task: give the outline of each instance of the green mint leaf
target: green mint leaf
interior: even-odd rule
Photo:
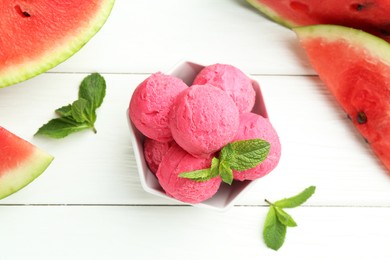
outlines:
[[[41,135],[45,136],[59,139],[65,137],[70,134],[84,129],[91,128],[88,124],[76,122],[68,118],[57,118],[51,120],[40,128],[38,130],[35,135]]]
[[[79,95],[78,93],[79,98],[82,98],[90,102],[91,107],[91,111],[93,111],[100,107],[102,103],[106,93],[106,83],[104,79],[101,75],[97,73],[93,73],[85,78],[84,79],[81,84],[79,90]]]
[[[286,212],[282,209],[278,207],[275,207],[276,216],[280,222],[288,227],[296,227],[297,225],[297,224],[291,216]]]
[[[285,239],[287,228],[283,223],[279,221],[278,216],[277,218],[275,207],[271,205],[268,212],[264,225],[263,232],[263,237],[264,241],[267,246],[268,247],[274,250],[278,250],[283,244]]]
[[[37,131],[36,135],[43,135],[55,138],[62,138],[74,132],[89,128],[91,128],[96,134],[96,130],[94,126],[96,119],[96,109],[101,106],[106,92],[106,84],[104,79],[99,73],[93,73],[85,78],[82,82],[79,89],[79,98],[71,104],[56,109],[55,111],[59,117],[50,121],[44,125]]]
[[[234,155],[234,151],[232,147],[231,143],[226,144],[221,150],[220,155],[220,161],[231,161],[231,160]]]
[[[210,168],[206,169],[197,170],[189,172],[184,172],[179,174],[178,176],[182,178],[187,178],[193,180],[203,182],[201,181],[206,181],[218,176],[219,174],[219,159],[215,157],[212,160]]]
[[[229,164],[231,168],[238,171],[242,171],[256,167],[258,165],[266,159],[269,153],[270,149],[270,145],[267,141],[260,139],[252,139],[248,140],[242,140],[231,143],[231,147],[234,152],[229,161]]]
[[[182,178],[185,178],[190,179],[196,181],[205,181],[210,179],[211,177],[211,173],[210,169],[202,169],[198,170],[187,172],[180,173],[178,176]]]
[[[232,184],[233,180],[233,174],[232,170],[229,165],[226,161],[221,161],[219,165],[219,171],[222,181],[230,185]]]
[[[281,208],[293,208],[299,206],[305,202],[314,194],[316,187],[314,186],[310,186],[303,191],[297,195],[292,197],[286,198],[283,199],[275,202],[274,205]]]
[[[211,178],[217,177],[219,174],[219,166],[220,160],[218,158],[214,157],[213,157],[211,165],[210,172]]]
[[[71,114],[74,120],[77,122],[81,123],[86,122],[93,123],[89,117],[88,112],[87,110],[89,105],[87,100],[80,98],[72,103],[71,108]]]
[[[72,107],[70,103],[69,105],[65,106],[62,107],[55,110],[56,113],[61,117],[70,117],[72,114]]]

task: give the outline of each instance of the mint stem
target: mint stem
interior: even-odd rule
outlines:
[[[265,202],[270,205],[274,206],[274,204],[266,199],[265,198]]]

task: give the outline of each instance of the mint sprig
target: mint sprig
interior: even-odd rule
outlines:
[[[63,138],[72,133],[87,129],[91,129],[96,133],[96,129],[94,125],[96,120],[96,111],[101,105],[105,96],[106,90],[106,84],[104,79],[99,73],[93,73],[82,80],[80,85],[78,95],[78,99],[71,104],[59,108],[55,110],[56,114],[60,117],[51,120],[38,129],[35,135],[42,135],[53,138]]]
[[[270,206],[264,225],[263,232],[263,238],[266,245],[270,248],[274,250],[278,250],[284,243],[287,230],[287,227],[295,227],[298,225],[295,221],[288,213],[283,210],[283,208],[292,208],[297,207],[301,205],[305,202],[314,194],[316,187],[314,186],[310,186],[300,193],[295,196],[287,198],[277,201],[273,203],[267,200],[265,200]]]
[[[212,160],[212,164],[210,168],[187,172],[179,174],[179,177],[191,179],[197,181],[206,181],[219,175],[221,176],[222,181],[230,185],[233,183],[233,170],[242,171],[254,168],[266,159],[269,153],[270,145],[267,141],[260,139],[250,139],[248,140],[242,140],[229,143],[222,148],[219,154],[219,158],[215,157]]]

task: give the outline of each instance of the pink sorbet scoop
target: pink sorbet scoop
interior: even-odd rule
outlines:
[[[217,191],[221,183],[221,179],[219,176],[206,181],[200,182],[184,178],[178,176],[180,173],[203,169],[210,168],[212,157],[210,156],[206,158],[198,158],[194,157],[185,151],[178,145],[175,142],[163,158],[156,174],[160,184],[166,193],[170,196],[186,203],[199,203],[212,197]]]
[[[220,149],[234,138],[239,124],[239,112],[233,101],[227,93],[218,88],[213,87],[209,85],[193,85],[178,95],[172,108],[170,115],[170,128],[174,139],[184,150],[197,157],[206,157]]]
[[[133,123],[140,132],[150,138],[162,142],[172,141],[172,137],[168,122],[168,115],[172,105],[177,95],[182,91],[188,87],[181,79],[160,73],[155,73],[142,82],[136,89],[133,94],[130,102],[129,111],[129,115]]]
[[[278,135],[268,119],[261,116],[257,114],[251,113],[245,113],[240,115],[240,125],[235,138],[234,137],[234,141],[252,139],[259,138],[265,140],[270,143],[270,151],[267,158],[260,164],[254,168],[248,170],[237,172],[239,171],[233,171],[234,179],[242,181],[245,180],[252,180],[263,177],[274,169],[277,165],[279,161],[281,154],[281,146]]]
[[[152,173],[156,173],[164,155],[165,155],[174,142],[175,141],[167,142],[159,142],[155,140],[149,138],[145,138],[143,145],[144,149],[144,156],[148,166]]]
[[[255,98],[256,94],[253,88],[251,79],[246,76],[242,71],[235,67],[231,65],[221,64],[215,64],[206,67],[200,71],[194,80],[193,85],[199,85],[210,84],[223,90],[229,94],[229,95],[234,101],[240,113],[250,112],[255,104]]]

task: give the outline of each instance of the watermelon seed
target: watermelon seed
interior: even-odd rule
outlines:
[[[357,118],[357,122],[360,124],[365,124],[367,121],[367,117],[365,113],[361,111],[359,113],[358,111]]]
[[[390,36],[390,31],[385,29],[381,29],[380,32],[381,35],[384,36]]]
[[[32,16],[26,11],[22,11],[21,7],[18,5],[17,6],[16,4],[15,9],[22,17],[27,18]]]
[[[357,11],[362,11],[365,7],[365,5],[363,4],[356,3],[351,5],[351,9]]]

